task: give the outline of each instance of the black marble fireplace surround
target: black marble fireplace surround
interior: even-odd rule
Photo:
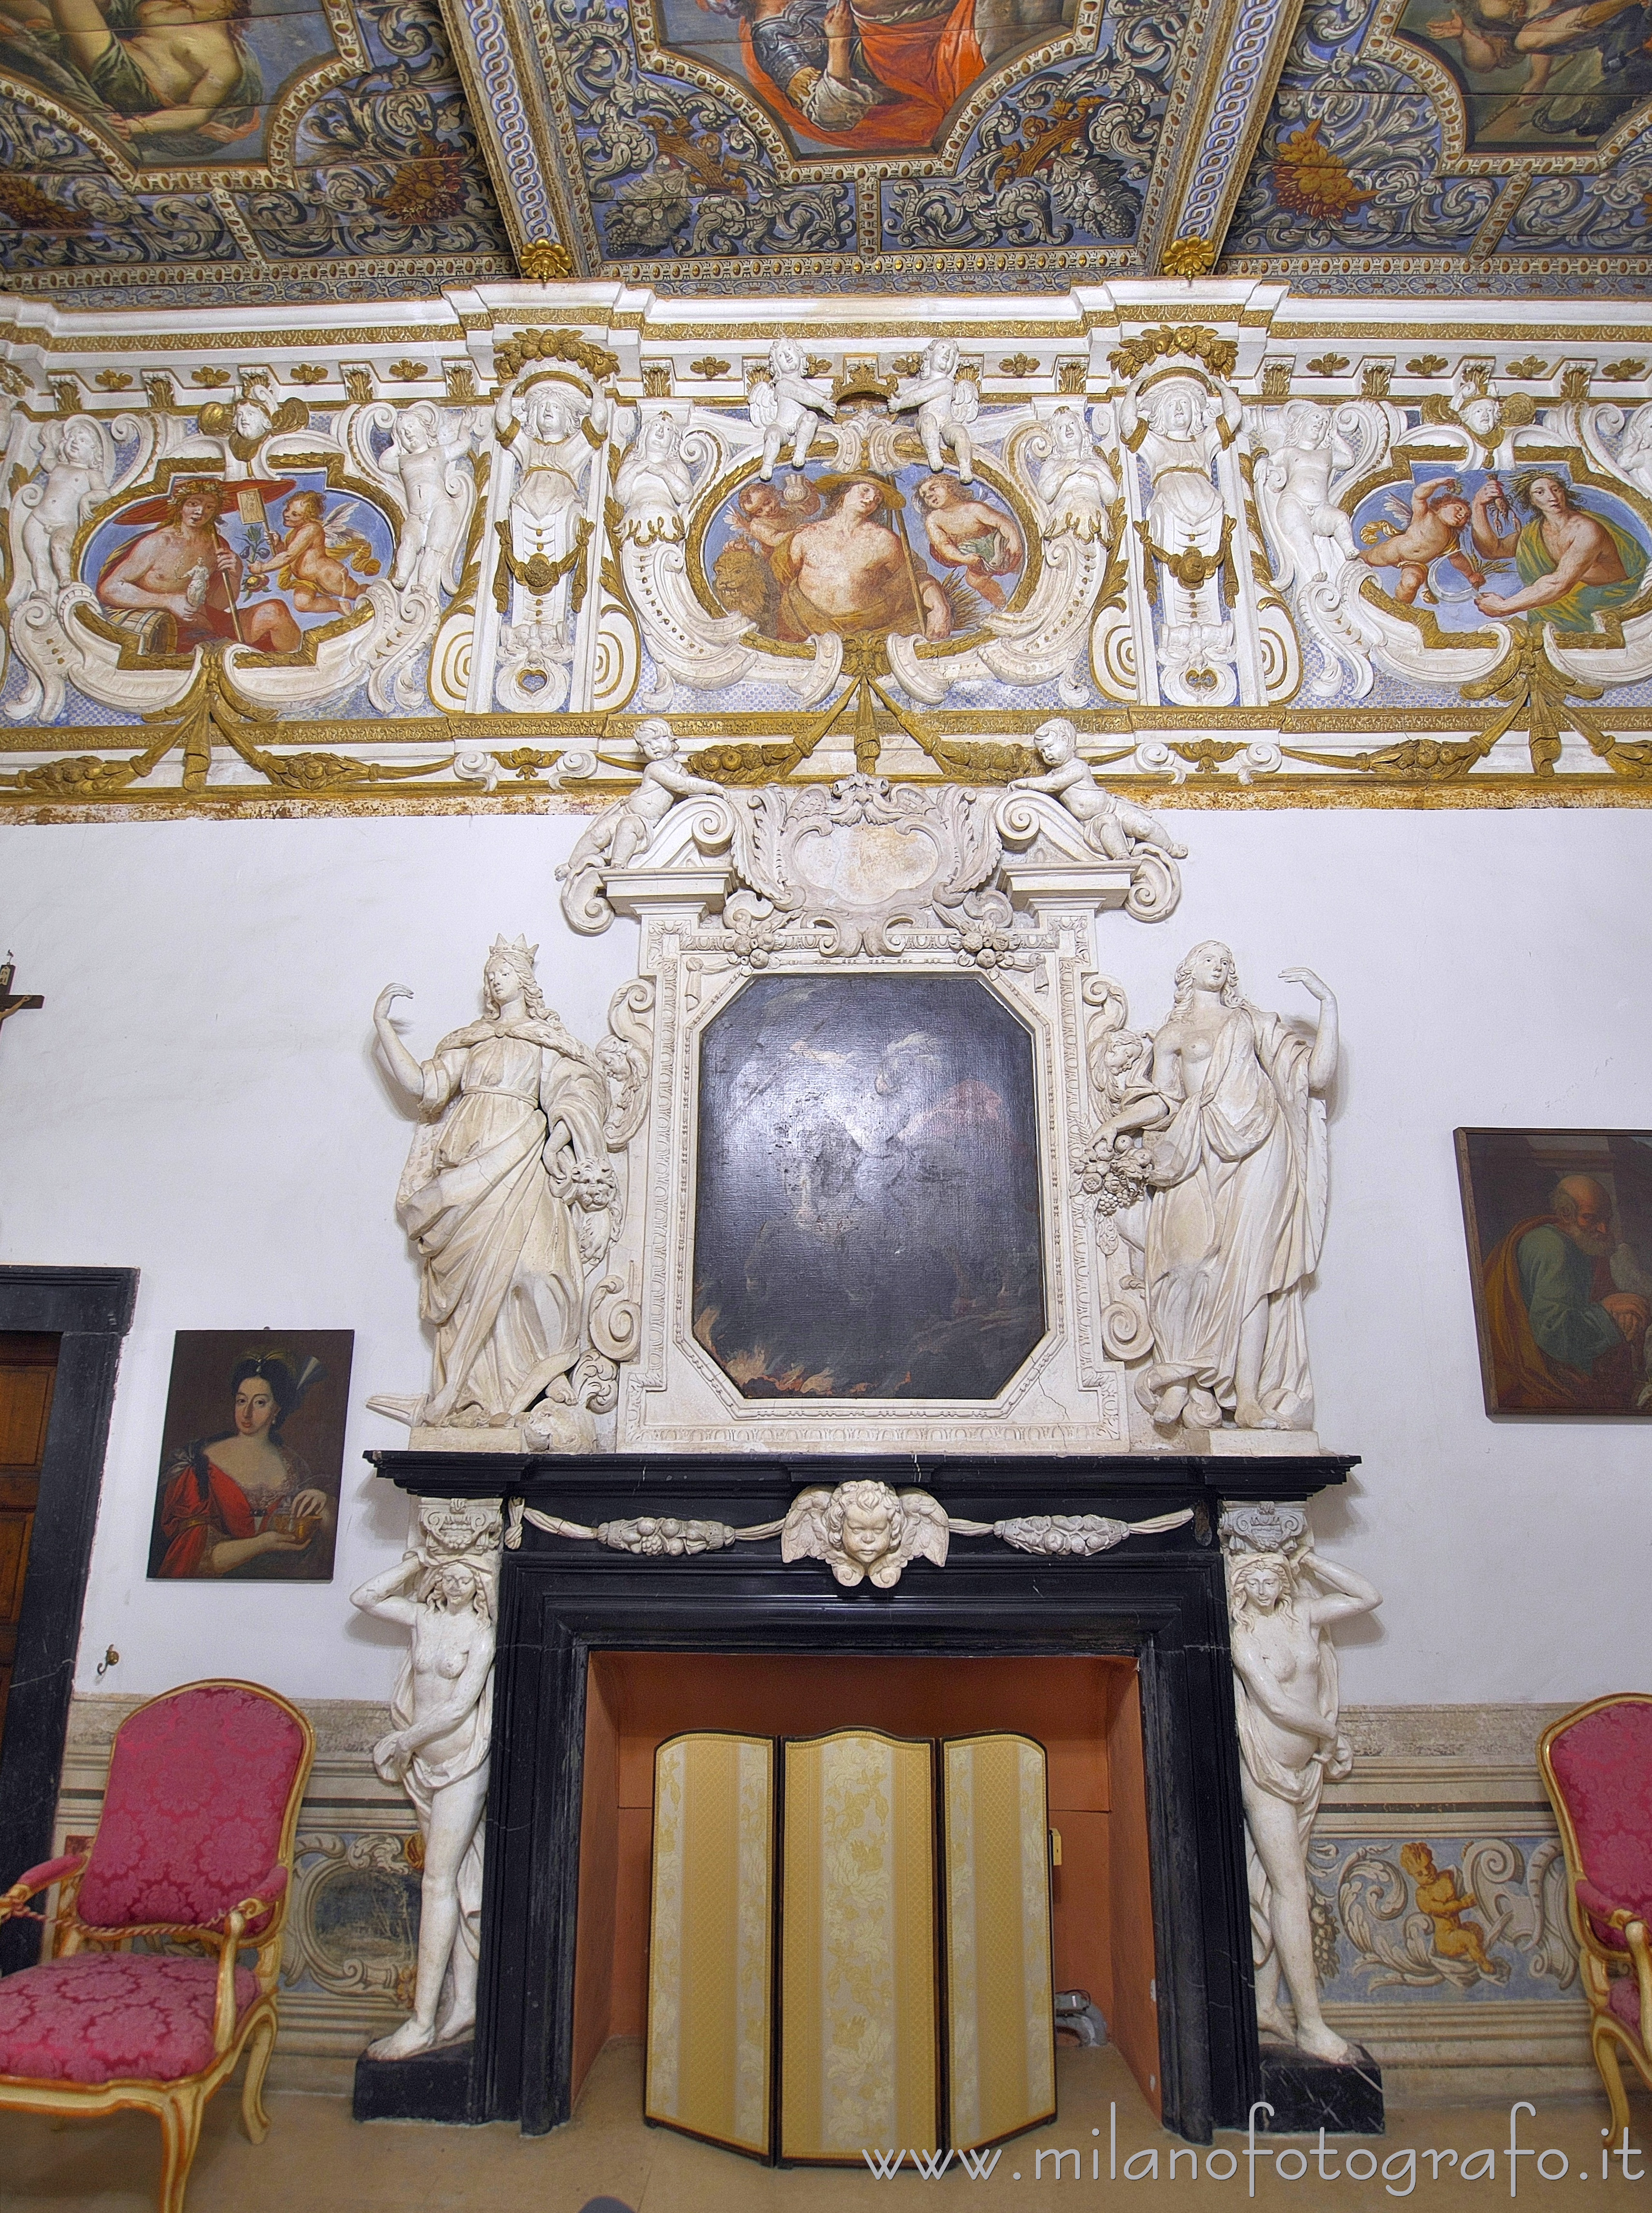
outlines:
[[[1165,2125],[1200,2143],[1217,2127],[1240,2126],[1261,2093],[1226,1601],[1216,1523],[1222,1502],[1300,1502],[1346,1478],[1353,1457],[1112,1455],[1104,1458],[573,1457],[370,1453],[379,1474],[417,1496],[506,1496],[585,1525],[657,1512],[750,1526],[782,1516],[799,1489],[863,1476],[930,1491],[953,1515],[985,1521],[1032,1513],[1093,1513],[1132,1521],[1191,1507],[1191,1522],[1082,1561],[1022,1554],[991,1538],[954,1538],[945,1569],[917,1560],[893,1590],[838,1588],[823,1562],[782,1563],[777,1538],[686,1558],[643,1558],[524,1527],[521,1548],[503,1556],[478,2029],[473,2046],[357,2071],[357,2115],[519,2121],[524,2134],[544,2133],[570,2118],[576,1930],[588,1655],[604,1649],[735,1654],[997,1656],[1123,1655],[1137,1660],[1144,1738]]]

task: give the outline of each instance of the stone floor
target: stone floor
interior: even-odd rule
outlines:
[[[905,2161],[893,2186],[862,2172],[771,2170],[640,2122],[641,2047],[615,2043],[598,2062],[572,2125],[545,2138],[527,2140],[508,2125],[466,2131],[414,2124],[354,2125],[344,2100],[291,2093],[271,2096],[272,2132],[256,2149],[241,2134],[235,2093],[222,2093],[210,2111],[189,2195],[189,2213],[413,2213],[418,2209],[485,2209],[497,2213],[582,2213],[594,2198],[615,2200],[631,2213],[859,2213],[896,2199],[905,2208],[924,2189]],[[1364,2173],[1356,2139],[1331,2139],[1322,2179],[1310,2141],[1302,2179],[1278,2179],[1269,2155],[1287,2140],[1271,2140],[1256,2163],[1253,2200],[1242,2135],[1219,2137],[1214,2176],[1201,2149],[1194,2179],[1188,2149],[1159,2130],[1117,2054],[1062,2049],[1059,2122],[1006,2146],[989,2180],[971,2180],[954,2164],[943,2180],[948,2203],[986,2213],[1032,2212],[1057,2188],[1055,2151],[1066,2149],[1055,2205],[1137,2199],[1162,2213],[1220,2213],[1224,2205],[1356,2213],[1410,2197],[1448,2212],[1506,2200],[1509,2193],[1509,2106],[1390,2102],[1388,2134],[1368,2142],[1375,2174],[1350,2181],[1343,2172],[1350,2151]],[[0,2114],[0,2206],[22,2213],[151,2213],[158,2163],[155,2125],[134,2114],[72,2127],[34,2116]],[[1524,2147],[1567,2155],[1565,2178],[1539,2179],[1534,2157],[1520,2160],[1515,2192],[1529,2206],[1587,2206],[1652,2204],[1652,2167],[1615,2158],[1601,2197],[1604,2098],[1550,2098],[1533,2089],[1537,2114],[1516,2117]],[[1109,2178],[1110,2108],[1116,2108],[1118,2177]],[[1442,2154],[1432,2178],[1429,2150]],[[1637,2125],[1631,2143],[1652,2135]]]

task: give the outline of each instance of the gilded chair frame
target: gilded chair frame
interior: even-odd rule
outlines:
[[[267,1896],[244,1899],[212,1925],[147,1922],[115,1927],[90,1927],[79,1918],[76,1899],[95,1844],[36,1867],[0,1895],[0,1923],[27,1909],[30,1899],[59,1885],[48,1957],[71,1958],[86,1948],[127,1948],[137,1936],[197,1944],[218,1956],[211,2062],[202,2071],[170,2080],[135,2077],[88,2084],[0,2075],[0,2109],[89,2119],[130,2108],[154,2113],[162,2129],[162,2152],[158,2213],[184,2213],[185,2196],[207,2102],[247,2055],[241,2102],[243,2125],[252,2143],[262,2143],[270,2128],[261,2094],[277,2030],[277,1989],[291,1880],[296,1826],[314,1759],[314,1733],[304,1713],[267,1687],[237,1679],[205,1679],[170,1690],[136,1708],[120,1728],[152,1706],[195,1691],[224,1688],[246,1692],[282,1708],[301,1731],[302,1748],[284,1808],[275,1868],[282,1878]],[[241,1950],[253,1949],[258,1995],[237,2023],[235,1979]],[[245,1938],[246,1928],[268,1915],[268,1923],[254,1939]]]
[[[1652,2053],[1646,2040],[1652,2033],[1652,1942],[1646,1923],[1636,1910],[1614,1905],[1589,1881],[1570,1811],[1551,1762],[1552,1746],[1575,1726],[1600,1710],[1626,1705],[1652,1706],[1652,1693],[1618,1692],[1595,1698],[1557,1720],[1543,1731],[1537,1747],[1539,1771],[1557,1820],[1567,1867],[1569,1908],[1580,1955],[1583,1990],[1590,2008],[1591,2051],[1608,2099],[1613,2135],[1628,2129],[1630,2117],[1618,2051],[1626,2053],[1644,2086],[1652,2091]],[[1640,2007],[1640,2036],[1610,2009],[1611,1982],[1627,1972],[1637,1978]],[[1625,1948],[1618,1951],[1603,1943],[1592,1923],[1591,1916],[1621,1933]],[[1587,1904],[1582,1893],[1587,1889],[1595,1893]]]

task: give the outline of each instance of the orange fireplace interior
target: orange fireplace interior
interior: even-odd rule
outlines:
[[[813,1735],[846,1727],[873,1727],[899,1736],[947,1737],[1003,1728],[1036,1738],[1047,1751],[1051,1824],[1061,1838],[1061,1862],[1052,1879],[1055,1988],[1087,1988],[1107,2020],[1109,2033],[1156,2112],[1160,2104],[1158,2027],[1140,1701],[1134,1660],[1106,1657],[865,1658],[612,1652],[592,1655],[588,1675],[576,1968],[573,2084],[575,2096],[606,2042],[645,2033],[654,1757],[661,1741],[688,1730],[715,1729],[778,1737]]]

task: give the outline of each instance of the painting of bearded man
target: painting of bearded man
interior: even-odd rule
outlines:
[[[1495,1413],[1652,1413],[1652,1369],[1649,1369],[1649,1328],[1652,1308],[1652,1136],[1646,1133],[1458,1131],[1457,1139],[1481,1342],[1487,1411]]]

